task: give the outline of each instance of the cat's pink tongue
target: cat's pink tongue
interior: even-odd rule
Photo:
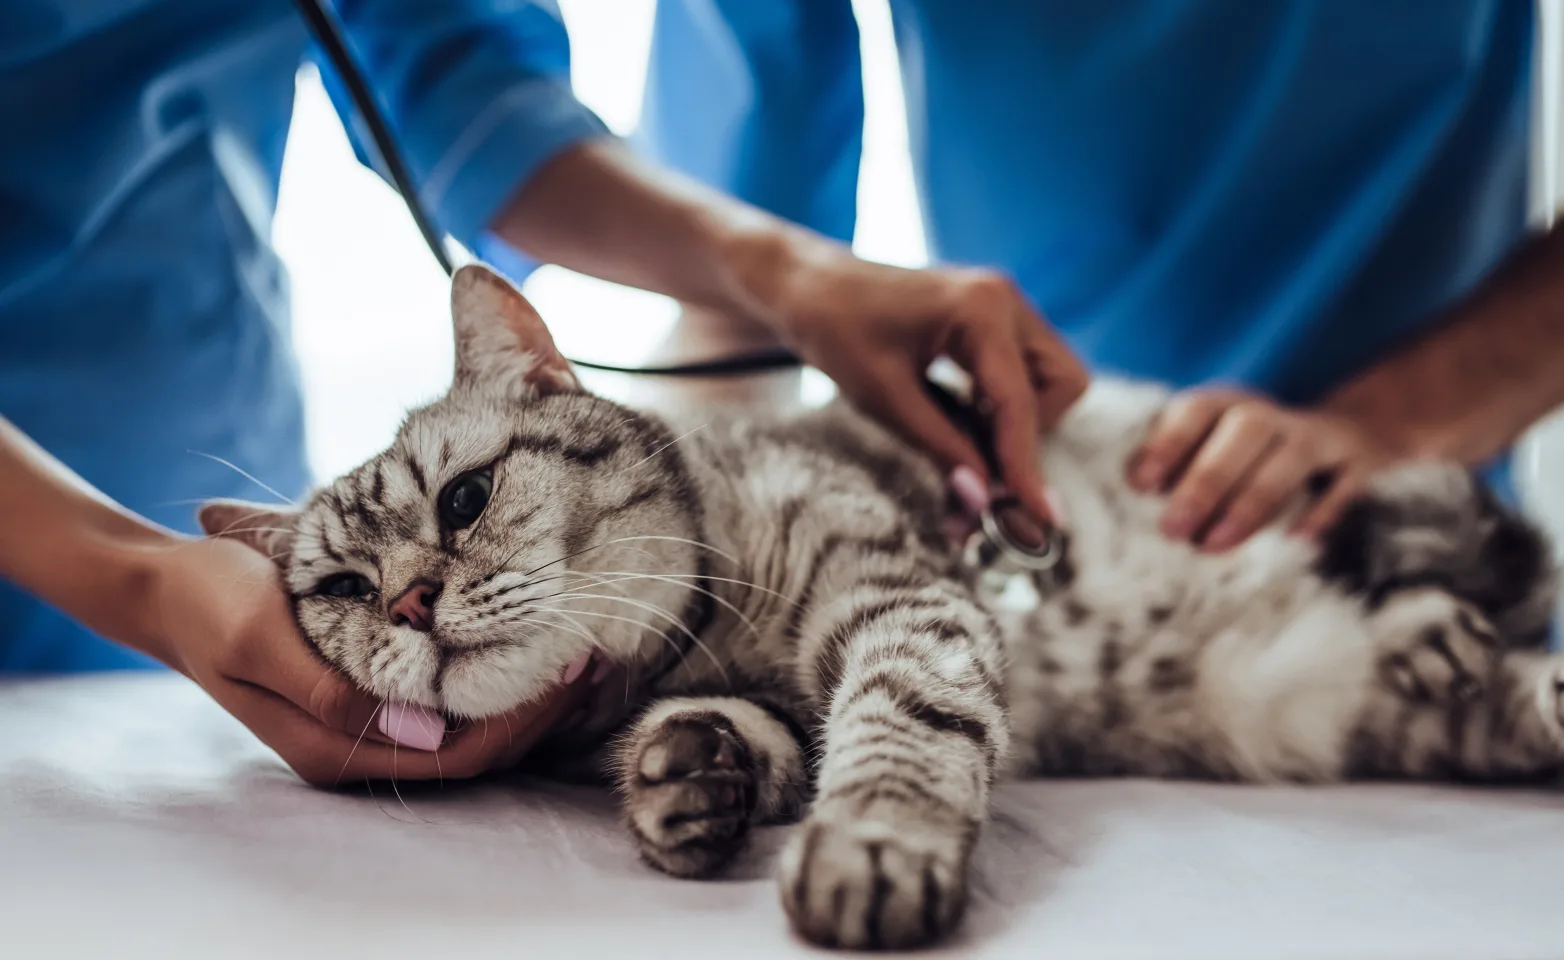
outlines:
[[[387,701],[381,708],[378,720],[378,728],[380,732],[400,745],[413,749],[428,751],[436,750],[442,744],[445,731],[445,721],[442,716],[420,705]]]

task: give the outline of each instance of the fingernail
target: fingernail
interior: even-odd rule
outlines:
[[[1055,490],[1045,486],[1043,490],[1043,497],[1052,516],[1052,520],[1057,528],[1064,529],[1069,527],[1068,515],[1064,508],[1062,500]]]
[[[1193,532],[1196,525],[1196,518],[1192,509],[1183,503],[1174,503],[1169,506],[1163,518],[1162,527],[1164,534],[1168,537],[1174,539],[1185,539]]]
[[[561,679],[562,684],[568,685],[574,682],[585,670],[591,660],[591,652],[584,652],[578,656],[567,665]]]
[[[1135,467],[1134,476],[1136,485],[1143,490],[1151,490],[1159,486],[1163,467],[1157,461],[1149,457],[1142,457]]]
[[[380,732],[400,745],[418,750],[431,751],[438,749],[443,741],[445,730],[445,722],[443,717],[419,705],[393,702],[386,702],[380,710],[377,725]]]
[[[594,686],[601,684],[608,676],[612,671],[614,667],[614,662],[605,659],[599,661],[590,679],[590,684]]]
[[[1234,525],[1224,521],[1216,526],[1203,540],[1202,547],[1210,551],[1217,552],[1225,550],[1235,544],[1237,540],[1237,531]]]
[[[954,468],[949,478],[949,484],[968,511],[974,515],[979,514],[989,505],[991,498],[987,486],[975,470],[965,465]]]

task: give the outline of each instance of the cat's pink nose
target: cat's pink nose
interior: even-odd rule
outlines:
[[[407,590],[390,605],[388,615],[393,625],[408,625],[418,631],[427,633],[432,631],[434,619],[433,606],[442,590],[442,584],[428,580],[417,580],[412,583]]]

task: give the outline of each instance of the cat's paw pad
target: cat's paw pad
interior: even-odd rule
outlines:
[[[795,833],[783,855],[779,879],[784,907],[797,933],[815,944],[834,948],[907,950],[937,942],[958,925],[965,907],[967,862],[971,845],[971,833],[957,826],[895,823],[876,820],[848,820],[828,822],[811,818]]]
[[[626,813],[643,857],[654,866],[675,876],[694,877],[708,875],[731,859],[744,845],[756,796],[756,786],[749,749],[736,732],[704,718],[686,718],[675,715],[646,735],[626,781]]]
[[[1480,699],[1502,644],[1497,633],[1482,613],[1438,590],[1408,596],[1379,618],[1385,640],[1379,662],[1380,676],[1389,687],[1408,700],[1435,704],[1470,703]]]

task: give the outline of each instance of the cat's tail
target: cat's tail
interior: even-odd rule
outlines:
[[[1542,645],[1547,640],[1557,592],[1557,574],[1549,541],[1537,525],[1505,504],[1469,471],[1452,464],[1419,463],[1396,468],[1378,477],[1324,536],[1319,564],[1321,575],[1376,607],[1398,590],[1437,585],[1481,609],[1512,646]]]

